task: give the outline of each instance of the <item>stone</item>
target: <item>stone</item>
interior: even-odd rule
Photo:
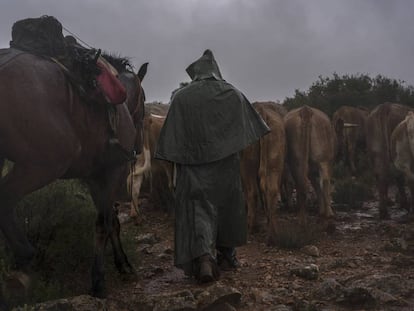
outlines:
[[[320,252],[318,248],[316,246],[312,245],[307,245],[303,247],[302,250],[303,253],[309,255],[313,257],[318,257],[320,256]]]
[[[235,307],[228,303],[220,303],[222,304],[218,304],[206,307],[207,308],[201,309],[204,311],[237,311],[237,309]]]
[[[148,244],[152,245],[158,242],[159,240],[157,236],[153,233],[147,233],[145,234],[137,235],[136,240],[139,244]]]
[[[289,307],[285,305],[281,304],[275,306],[268,310],[271,311],[292,311],[292,308]]]
[[[408,288],[408,284],[407,284],[402,276],[398,274],[373,274],[362,279],[354,281],[351,285],[351,287],[359,287],[371,289],[372,288],[378,289],[378,290],[389,293],[393,295],[397,294],[402,293]]]
[[[371,306],[375,304],[375,298],[371,295],[370,291],[365,288],[361,287],[350,287],[352,288],[348,288],[344,291],[343,302],[346,304],[353,306]]]
[[[290,273],[293,275],[295,275],[308,280],[314,280],[318,279],[319,275],[319,268],[318,266],[314,264],[310,264],[310,265],[303,267],[295,268],[291,269]]]
[[[236,306],[240,303],[241,297],[241,293],[236,289],[232,287],[224,285],[217,281],[216,283],[208,287],[202,291],[194,294],[197,300],[198,306],[200,308],[204,308],[208,307],[222,304],[227,303],[231,305]]]
[[[137,310],[150,311],[188,311],[197,310],[197,303],[192,292],[189,290],[184,290],[168,293],[148,296],[141,300],[141,304]]]
[[[329,278],[325,280],[314,290],[313,295],[316,299],[331,300],[335,299],[341,296],[342,295],[345,288],[343,285],[336,281],[337,280],[333,278]]]
[[[211,311],[215,310],[230,311],[236,310],[233,308],[240,303],[241,293],[235,289],[218,282],[206,288],[197,288],[190,290],[190,289],[148,296],[142,295],[139,300],[140,304],[137,308],[137,310],[144,311],[186,311],[198,310]]]
[[[92,310],[101,311],[107,311],[107,308],[105,300],[94,297],[87,295],[83,295],[74,297],[56,300],[46,302],[37,304],[30,307],[30,310],[37,311],[54,311],[58,310],[65,311],[88,311]],[[27,307],[18,307],[13,309],[16,311],[22,311],[27,310]]]
[[[258,303],[273,304],[276,298],[276,297],[266,290],[261,289],[257,288],[253,288],[252,291],[252,295],[255,301]]]

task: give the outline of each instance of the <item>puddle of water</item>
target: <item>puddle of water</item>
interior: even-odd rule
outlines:
[[[362,228],[360,224],[342,224],[338,226],[338,229],[341,230],[348,231],[352,231],[361,230]]]
[[[377,215],[370,214],[372,213],[364,212],[354,212],[356,213],[352,214],[358,218],[373,218]]]
[[[343,220],[337,226],[338,229],[344,231],[355,231],[360,230],[369,226],[380,222],[379,217],[378,202],[365,202],[361,209],[355,209],[347,211],[337,211],[338,218]],[[398,204],[387,208],[390,214],[391,221],[402,219],[406,217],[407,211],[400,208]]]

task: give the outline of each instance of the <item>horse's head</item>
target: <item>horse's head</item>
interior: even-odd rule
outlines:
[[[127,105],[132,117],[134,121],[135,126],[142,125],[144,114],[145,93],[141,85],[142,82],[146,74],[147,70],[148,63],[144,63],[140,68],[136,75],[135,73],[134,82],[135,88],[134,92],[131,92],[131,101],[128,94]]]
[[[145,93],[141,85],[147,71],[148,63],[144,63],[136,74],[132,72],[127,73],[124,75],[120,75],[121,82],[126,86],[127,90],[127,96],[126,103],[137,131],[136,150],[139,154],[142,150],[143,140],[143,127],[144,113]]]
[[[145,76],[147,70],[148,62],[142,65],[137,73],[135,73],[132,66],[127,58],[117,57],[110,55],[104,55],[104,58],[117,70],[119,75],[118,77],[125,88],[127,93],[126,103],[137,132],[136,148],[138,153],[141,151],[143,142],[143,126],[144,110],[145,94],[143,89],[141,83]]]

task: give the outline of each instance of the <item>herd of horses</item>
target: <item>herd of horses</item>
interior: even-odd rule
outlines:
[[[332,208],[332,177],[334,164],[342,160],[345,164],[345,172],[347,176],[358,176],[361,172],[361,163],[357,163],[360,158],[368,158],[369,163],[362,170],[370,170],[375,176],[379,200],[379,217],[384,220],[390,217],[388,209],[389,201],[389,186],[394,184],[398,187],[400,207],[413,212],[414,177],[414,116],[413,109],[407,106],[388,102],[379,105],[370,111],[362,107],[342,106],[330,117],[322,111],[313,107],[305,106],[288,111],[281,105],[270,102],[255,102],[254,106],[271,128],[271,133],[260,140],[260,142],[247,148],[242,155],[241,168],[248,213],[248,223],[250,231],[254,232],[257,227],[257,209],[261,204],[267,217],[268,243],[273,244],[277,229],[277,219],[275,207],[281,205],[282,200],[290,208],[293,189],[295,187],[296,199],[296,207],[299,211],[299,224],[307,224],[306,207],[310,197],[309,188],[313,188],[316,197],[320,215],[327,230],[332,230],[334,212]],[[411,194],[411,199],[406,194],[407,184]]]
[[[362,170],[371,170],[376,178],[379,197],[379,217],[384,218],[389,217],[387,206],[388,202],[388,187],[396,176],[395,183],[400,191],[400,205],[408,210],[412,209],[412,202],[406,197],[405,188],[406,175],[413,180],[414,173],[410,172],[414,147],[409,146],[408,141],[414,146],[414,114],[407,114],[412,108],[394,103],[381,104],[371,111],[362,107],[342,106],[330,117],[322,111],[313,107],[305,106],[288,111],[284,106],[273,102],[254,102],[253,106],[269,126],[271,132],[243,151],[241,157],[241,175],[246,202],[249,231],[253,233],[260,228],[259,215],[264,210],[267,220],[268,244],[274,244],[277,237],[277,206],[292,207],[293,190],[295,188],[296,208],[299,212],[299,222],[304,225],[307,221],[306,210],[310,197],[309,187],[313,188],[320,214],[328,231],[334,229],[334,211],[331,204],[333,188],[332,176],[334,163],[341,161],[345,164],[343,173],[349,176],[358,176]],[[144,130],[144,146],[152,156],[148,164],[148,156],[141,159],[141,163],[147,163],[144,169],[136,169],[133,177],[136,181],[132,190],[133,204],[136,208],[144,175],[151,176],[151,182],[155,184],[157,189],[152,188],[151,198],[171,197],[173,169],[164,162],[153,158],[157,139],[165,117],[168,112],[168,104],[146,104],[147,115]],[[369,158],[370,165],[361,168],[360,159]],[[406,128],[411,128],[411,139]],[[395,167],[399,168],[402,172],[396,173]],[[409,182],[410,190],[414,183]]]

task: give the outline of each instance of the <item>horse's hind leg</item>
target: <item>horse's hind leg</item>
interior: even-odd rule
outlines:
[[[21,165],[16,163],[8,174],[0,180],[0,229],[3,233],[7,243],[11,249],[15,257],[16,267],[20,269],[28,266],[34,254],[34,249],[29,242],[23,231],[17,226],[15,212],[14,208],[17,203],[23,196],[40,188],[59,177],[59,173],[51,167],[38,167]]]
[[[331,201],[330,172],[330,167],[328,162],[321,162],[323,163],[314,164],[314,174],[312,174],[310,179],[315,190],[317,194],[318,203],[320,216],[327,218],[333,217],[334,215],[331,205]]]

